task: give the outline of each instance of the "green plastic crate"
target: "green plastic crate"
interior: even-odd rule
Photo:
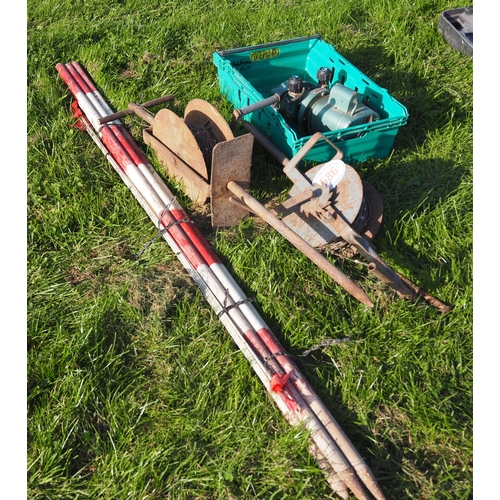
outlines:
[[[372,158],[379,159],[388,156],[400,126],[405,125],[408,119],[408,113],[405,107],[343,57],[322,39],[320,35],[316,35],[260,45],[214,52],[213,61],[218,70],[219,83],[222,94],[238,109],[255,103],[273,95],[272,90],[288,79],[292,75],[299,74],[304,80],[315,81],[317,69],[323,66],[329,67],[333,71],[332,85],[338,82],[363,95],[365,103],[379,114],[380,120],[339,130],[324,132],[325,136],[339,147],[343,153],[346,162],[360,162]],[[298,152],[311,136],[304,136],[287,123],[279,112],[269,106],[243,117],[265,135],[286,155],[291,158]],[[320,162],[328,161],[335,153],[325,141],[319,141],[309,152],[304,160]]]

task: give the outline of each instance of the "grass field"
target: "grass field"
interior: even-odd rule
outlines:
[[[179,115],[191,99],[200,98],[212,103],[229,120],[232,108],[220,93],[212,52],[319,33],[341,54],[408,108],[409,122],[399,130],[390,157],[355,165],[362,178],[375,185],[384,202],[384,221],[375,241],[379,253],[391,266],[454,308],[446,316],[427,306],[401,301],[357,263],[329,256],[347,274],[355,279],[377,303],[370,313],[261,220],[251,217],[229,231],[210,228],[208,208],[196,207],[166,178],[171,188],[281,342],[293,354],[299,354],[326,339],[350,337],[353,341],[316,350],[301,362],[300,368],[372,469],[388,499],[472,499],[472,123],[472,60],[451,49],[436,30],[440,12],[464,5],[446,0],[348,0],[311,2],[280,0],[104,1],[28,0],[28,98],[27,375],[27,490],[29,499],[335,499],[307,448],[307,434],[289,426],[207,302],[166,243],[160,239],[135,258],[156,233],[154,225],[87,134],[72,127],[69,91],[57,74],[55,64],[77,61],[87,70],[115,111],[171,93]],[[253,155],[251,193],[261,201],[284,195],[291,185],[276,161],[257,145]],[[141,141],[142,121],[128,117],[124,122],[162,176],[156,157]]]

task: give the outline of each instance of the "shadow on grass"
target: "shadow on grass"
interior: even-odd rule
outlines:
[[[472,192],[467,193],[467,176],[472,177],[470,169],[464,165],[440,158],[432,158],[428,160],[397,161],[393,164],[384,165],[371,172],[366,171],[364,176],[377,189],[384,203],[384,219],[380,230],[374,241],[378,252],[392,261],[393,265],[411,273],[410,279],[417,280],[422,287],[435,289],[445,282],[450,271],[451,261],[459,262],[467,258],[466,254],[470,252],[467,226],[472,210]],[[463,225],[464,231],[462,246],[451,251],[446,241],[452,234],[456,225]]]
[[[448,124],[452,115],[455,122],[470,121],[470,114],[472,110],[472,93],[469,103],[461,101],[445,86],[447,74],[437,74],[438,67],[429,62],[429,71],[424,72],[430,77],[423,77],[407,68],[399,69],[394,55],[388,54],[382,46],[371,43],[363,44],[363,40],[358,40],[355,50],[343,52],[344,57],[380,86],[388,90],[389,94],[407,108],[409,116],[408,124],[400,128],[396,141],[403,147],[412,146],[423,143],[427,134]],[[453,64],[445,61],[442,72],[446,72],[446,64]]]

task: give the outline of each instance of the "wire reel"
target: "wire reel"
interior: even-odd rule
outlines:
[[[189,102],[185,109],[184,118],[181,118],[169,109],[162,109],[155,117],[156,130],[153,130],[155,136],[168,148],[188,165],[202,176],[205,180],[209,181],[212,164],[212,152],[216,144],[234,139],[234,135],[226,121],[214,106],[201,99],[194,99]]]

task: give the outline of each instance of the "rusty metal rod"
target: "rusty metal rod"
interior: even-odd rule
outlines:
[[[413,282],[403,275],[396,271],[395,271],[399,277],[407,287],[413,290],[417,295],[423,299],[429,304],[439,310],[441,313],[445,314],[451,311],[453,307],[444,303]]]
[[[280,101],[280,94],[274,94],[274,95],[252,104],[245,107],[239,109],[235,109],[233,112],[234,118],[237,120],[242,116],[246,115],[258,110],[263,109],[263,108],[276,103]]]
[[[131,112],[136,114],[139,117],[145,121],[150,125],[153,125],[155,117],[155,115],[154,115],[141,106],[136,104],[132,102],[128,104],[128,108]]]
[[[243,108],[237,109],[233,111],[232,117],[230,125],[231,130],[234,130],[236,127],[238,122],[242,116],[246,115],[263,108],[276,103],[281,99],[279,94],[274,94],[274,95],[250,105]]]
[[[400,273],[391,268],[376,252],[368,240],[354,231],[343,219],[341,215],[329,206],[330,222],[342,238],[352,245],[369,263],[368,270],[392,289],[397,292],[400,297],[412,300],[416,300],[421,298],[444,314],[448,313],[452,310],[452,306],[445,304],[441,301],[413,282]]]
[[[98,121],[99,124],[104,124],[124,117],[136,113],[136,110],[131,108],[129,103],[129,109],[121,111],[99,118]],[[171,94],[166,96],[165,96],[143,103],[139,105],[134,105],[142,108],[146,108],[153,107],[160,104],[173,100],[174,96]]]
[[[418,297],[416,293],[405,285],[395,271],[391,268],[381,259],[377,256],[375,257],[364,255],[370,261],[368,265],[368,269],[373,275],[386,284],[399,295],[400,298],[411,300],[416,300]]]
[[[327,259],[299,236],[277,217],[268,210],[254,198],[237,183],[231,180],[226,187],[234,194],[257,215],[263,219],[305,255],[315,264],[326,273],[349,293],[361,302],[371,308],[375,306],[365,291],[352,280],[337,268]]]
[[[337,212],[332,206],[326,208],[329,223],[334,227],[337,233],[347,242],[354,246],[358,251],[369,263],[368,268],[370,272],[383,282],[390,286],[390,288],[397,292],[400,297],[412,300],[417,300],[417,294],[405,285],[395,271],[382,260],[368,240],[357,233],[344,219],[341,213]]]
[[[246,131],[252,134],[263,147],[280,163],[285,167],[290,161],[282,151],[277,147],[262,133],[250,123],[244,120],[241,120],[241,124]]]

